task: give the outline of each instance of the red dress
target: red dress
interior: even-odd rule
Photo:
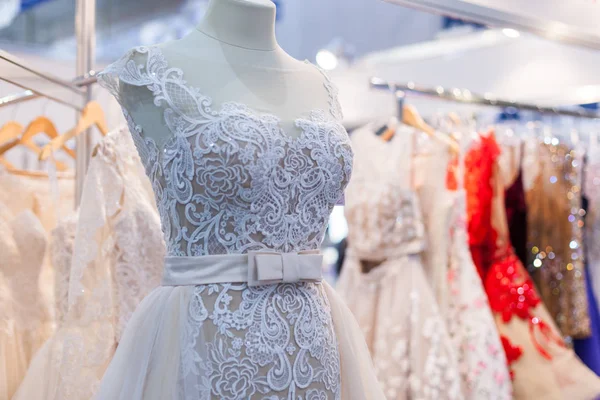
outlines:
[[[600,393],[600,380],[577,359],[573,352],[565,346],[559,332],[541,301],[533,283],[521,262],[514,252],[510,242],[504,202],[504,187],[497,172],[497,159],[500,154],[500,149],[493,134],[483,137],[465,156],[465,187],[467,194],[467,205],[469,241],[472,256],[483,282],[502,340],[513,378],[515,398],[528,399],[535,398],[581,400],[594,397]]]

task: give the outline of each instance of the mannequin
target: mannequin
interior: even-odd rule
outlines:
[[[295,125],[295,119],[308,116],[311,111],[316,109],[329,110],[329,95],[324,86],[324,76],[315,66],[296,60],[279,47],[275,35],[275,5],[269,0],[211,0],[204,18],[198,27],[182,39],[159,45],[170,67],[181,69],[189,86],[198,89],[200,93],[211,98],[213,110],[219,110],[222,104],[228,102],[242,103],[255,112],[274,115],[280,119],[280,126],[288,136],[297,137],[301,132]],[[146,88],[128,88],[136,94],[132,96],[125,92],[125,98],[130,97],[133,120],[144,128],[144,132],[158,143],[166,140],[163,117],[157,111]],[[146,91],[146,101],[139,102],[141,91]]]

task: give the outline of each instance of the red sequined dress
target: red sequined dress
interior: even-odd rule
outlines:
[[[551,317],[542,303],[533,283],[513,249],[510,242],[504,202],[504,189],[498,169],[497,159],[500,154],[500,149],[493,134],[481,138],[465,156],[465,185],[467,196],[469,242],[472,255],[483,282],[503,343],[513,378],[514,394],[516,399],[556,399],[573,400],[594,399],[600,392],[600,379],[579,360],[571,349],[566,347]]]

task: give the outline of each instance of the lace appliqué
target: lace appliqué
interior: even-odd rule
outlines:
[[[120,129],[107,135],[95,150],[95,154],[85,181],[75,240],[69,287],[69,309],[57,343],[61,344],[53,355],[60,378],[57,391],[58,398],[73,399],[91,399],[96,394],[104,371],[113,354],[122,332],[138,304],[154,288],[159,285],[165,250],[156,210],[152,204],[152,197],[140,178],[145,179],[140,161],[126,129]]]
[[[212,110],[212,100],[187,84],[180,69],[169,67],[161,51],[155,47],[139,47],[103,71],[98,78],[121,102],[121,83],[145,88],[151,92],[154,105],[164,109],[164,121],[171,135],[160,145],[143,135],[141,127],[135,124],[128,111],[124,108],[135,143],[154,189],[169,256],[195,256],[211,254],[244,253],[251,250],[267,249],[285,252],[319,248],[331,209],[340,198],[351,174],[352,153],[346,132],[338,119],[341,115],[334,88],[327,78],[324,84],[329,93],[332,119],[322,110],[315,110],[294,123],[303,132],[296,138],[285,135],[276,116],[256,113],[245,105],[233,102],[224,103],[218,111]],[[146,58],[142,64],[132,58]]]
[[[291,398],[301,400],[340,398],[340,365],[335,334],[329,312],[330,307],[319,284],[289,284],[249,287],[244,284],[196,285],[188,307],[188,322],[182,336],[182,342],[187,345],[182,351],[182,375],[188,386],[199,387],[203,399],[217,398],[231,400],[261,396],[266,399],[286,399]],[[197,340],[201,331],[215,331],[213,339],[205,342]],[[285,392],[283,398],[272,393]]]
[[[51,233],[51,238],[49,251],[51,260],[55,273],[54,296],[55,298],[56,312],[55,318],[58,326],[63,324],[68,308],[68,299],[69,281],[71,266],[71,261],[74,249],[75,236],[77,225],[77,215],[73,214],[60,223]]]

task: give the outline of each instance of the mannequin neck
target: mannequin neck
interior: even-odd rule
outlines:
[[[209,4],[204,18],[197,28],[201,32],[221,42],[245,49],[263,51],[272,51],[278,48],[275,33],[275,17],[276,11],[274,3],[269,0],[211,0]]]

